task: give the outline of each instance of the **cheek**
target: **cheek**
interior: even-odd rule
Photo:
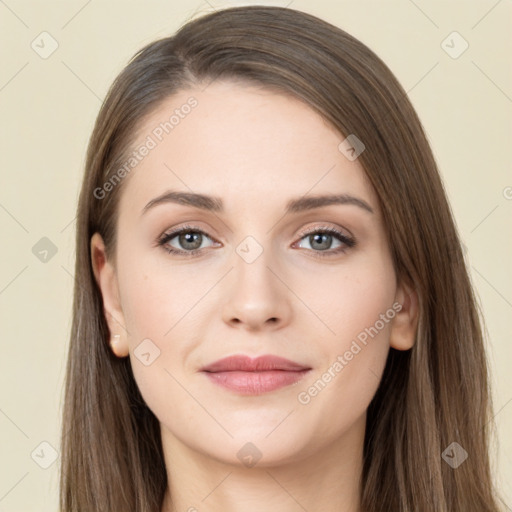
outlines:
[[[165,259],[165,255],[155,258],[154,254],[161,249],[154,249],[138,254],[134,252],[119,265],[119,282],[123,285],[120,291],[121,295],[123,313],[132,348],[140,339],[149,338],[163,342],[171,336],[173,330],[188,314],[195,306],[200,298],[211,287],[208,271],[199,273],[202,277],[198,278],[198,272],[184,266],[174,267]]]
[[[340,351],[362,332],[363,339],[365,330],[372,327],[392,306],[396,292],[395,274],[390,261],[376,252],[369,255],[358,257],[329,273],[319,274],[312,279],[310,274],[297,280],[295,290],[313,310],[326,328],[318,331],[325,343],[326,352],[332,355],[333,350]],[[383,331],[381,338],[388,334],[389,322],[378,322],[378,331]]]
[[[322,352],[322,363],[309,381],[300,387],[297,398],[299,403],[309,410],[310,417],[322,418],[327,415],[333,418],[332,422],[320,421],[314,428],[321,430],[324,435],[335,435],[344,430],[365,412],[378,387],[389,350],[389,339],[395,311],[392,307],[396,291],[395,286],[395,275],[391,266],[385,260],[377,258],[356,269],[338,275],[336,282],[324,283],[324,294],[321,301],[317,302],[322,320],[334,333],[323,335],[318,340],[317,350]],[[340,414],[332,416],[333,409]]]
[[[380,311],[365,325],[369,327],[352,327],[351,332],[357,333],[353,336],[349,335],[338,336],[335,342],[324,346],[326,355],[324,364],[317,368],[311,378],[297,389],[296,399],[304,419],[308,417],[307,428],[311,429],[309,434],[326,439],[333,439],[349,431],[365,413],[378,388],[389,350],[389,339],[390,323],[386,324],[379,330],[375,325],[379,318]],[[365,314],[370,319],[370,310]]]
[[[180,422],[191,412],[181,405],[189,403],[190,397],[180,384],[185,384],[186,363],[189,352],[195,345],[195,331],[204,315],[204,311],[198,301],[213,285],[218,277],[208,275],[207,270],[200,273],[184,266],[172,268],[162,257],[158,262],[154,257],[150,259],[147,254],[132,252],[129,258],[125,258],[119,265],[119,282],[123,284],[120,290],[122,307],[130,346],[130,359],[135,381],[146,403],[161,422],[165,420],[170,411],[179,411]]]

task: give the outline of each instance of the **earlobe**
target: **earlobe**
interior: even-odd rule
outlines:
[[[401,283],[398,288],[395,300],[400,306],[395,309],[398,311],[393,319],[390,337],[390,346],[397,350],[409,350],[414,346],[419,316],[419,301],[417,291],[411,286]]]
[[[109,344],[113,354],[120,358],[126,357],[129,353],[128,345],[124,339],[122,341],[122,336],[119,334],[115,334],[111,336]]]
[[[126,357],[129,353],[128,342],[126,333],[124,317],[120,303],[116,272],[112,263],[108,260],[103,239],[99,233],[94,233],[90,242],[91,258],[94,275],[102,296],[105,316],[110,333],[109,344],[114,354],[119,357]]]

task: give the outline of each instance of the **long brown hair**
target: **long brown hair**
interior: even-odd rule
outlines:
[[[129,358],[118,359],[111,353],[101,294],[93,275],[89,243],[95,231],[103,235],[108,255],[113,254],[116,240],[117,207],[123,181],[100,199],[95,191],[111,180],[125,159],[140,122],[163,100],[188,86],[220,79],[244,80],[296,97],[317,111],[343,135],[355,134],[366,146],[359,159],[379,198],[397,276],[412,283],[419,297],[420,313],[416,343],[411,350],[402,352],[391,349],[379,388],[368,409],[362,481],[361,507],[364,512],[470,512],[495,512],[499,509],[491,478],[488,448],[492,419],[487,364],[483,345],[482,324],[454,222],[433,155],[421,124],[405,92],[387,66],[368,47],[344,31],[309,14],[287,8],[252,6],[231,8],[210,13],[187,23],[174,35],[149,44],[132,59],[112,85],[100,111],[90,141],[78,208],[76,242],[76,280],[63,416],[60,504],[62,512],[160,512],[167,481],[158,421],[143,401],[133,377]],[[468,453],[468,459],[454,469],[441,455],[454,441]]]

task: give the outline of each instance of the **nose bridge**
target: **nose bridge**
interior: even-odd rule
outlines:
[[[260,234],[257,240],[253,235],[248,235],[239,243],[235,250],[235,276],[236,282],[235,286],[239,294],[256,303],[271,300],[271,297],[275,297],[279,292],[276,288],[275,278],[268,268],[273,266],[272,257],[272,251],[268,237],[264,239]]]

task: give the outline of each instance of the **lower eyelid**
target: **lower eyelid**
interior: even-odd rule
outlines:
[[[319,228],[300,234],[298,240],[293,245],[299,243],[305,238],[314,234],[320,233],[332,235],[338,242],[345,245],[345,247],[340,246],[334,249],[330,249],[323,251],[315,251],[309,248],[308,250],[320,256],[324,253],[327,255],[333,255],[349,249],[355,245],[355,241],[352,237],[332,228],[327,227]],[[190,232],[198,233],[212,241],[211,247],[219,246],[220,243],[201,229],[190,226],[185,226],[179,230],[166,234],[164,233],[158,240],[158,245],[161,245],[167,252],[188,255],[194,255],[204,251],[207,247],[200,248],[189,251],[173,247],[168,248],[167,245],[169,242],[183,233]]]

